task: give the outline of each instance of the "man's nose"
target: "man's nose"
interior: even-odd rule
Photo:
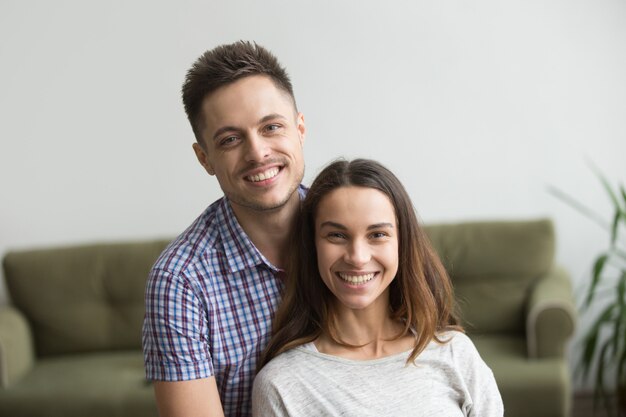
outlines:
[[[258,162],[262,161],[268,157],[271,153],[266,139],[255,133],[251,133],[246,139],[246,152],[245,157],[248,162]]]

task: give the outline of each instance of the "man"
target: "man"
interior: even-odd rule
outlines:
[[[162,416],[246,416],[250,414],[250,395],[257,359],[269,339],[272,317],[280,297],[289,233],[304,191],[300,184],[304,173],[302,149],[306,130],[303,116],[297,109],[289,77],[272,54],[256,44],[238,42],[220,46],[203,54],[188,71],[183,88],[183,102],[196,139],[193,148],[199,162],[211,176],[216,176],[224,195],[205,210],[198,219],[165,250],[153,267],[146,288],[146,313],[143,332],[143,343],[147,378],[153,380],[158,408]]]

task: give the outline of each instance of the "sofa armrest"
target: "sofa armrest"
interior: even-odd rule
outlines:
[[[29,372],[33,366],[35,358],[34,353],[34,348],[30,326],[22,313],[10,306],[0,306],[0,388],[6,388],[16,382]]]
[[[532,358],[563,357],[567,340],[574,334],[576,320],[576,309],[569,275],[563,268],[555,266],[545,275],[539,279],[532,289],[527,307],[526,324],[528,356]]]

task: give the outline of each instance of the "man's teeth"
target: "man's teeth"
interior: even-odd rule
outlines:
[[[257,182],[269,179],[274,177],[278,174],[279,170],[279,168],[275,167],[263,172],[255,175],[249,176],[248,177],[249,180],[253,182]]]
[[[339,277],[343,280],[353,284],[360,284],[372,280],[375,275],[375,273],[371,273],[360,275],[351,275],[343,273],[339,272],[341,273],[338,273]]]

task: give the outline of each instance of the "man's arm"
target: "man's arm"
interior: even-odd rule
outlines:
[[[146,311],[143,328],[142,339],[147,378],[153,381],[157,406],[161,417],[223,417],[224,415],[215,379],[212,373],[211,359],[205,335],[209,333],[202,304],[185,280],[180,277],[160,268],[153,268],[147,282],[145,298]],[[174,379],[165,383],[164,379]],[[196,366],[187,366],[191,362]],[[179,347],[184,346],[184,350]]]
[[[216,383],[214,377],[185,381],[170,382],[158,381],[154,381],[154,388],[158,410],[161,417],[224,417],[223,411]]]

